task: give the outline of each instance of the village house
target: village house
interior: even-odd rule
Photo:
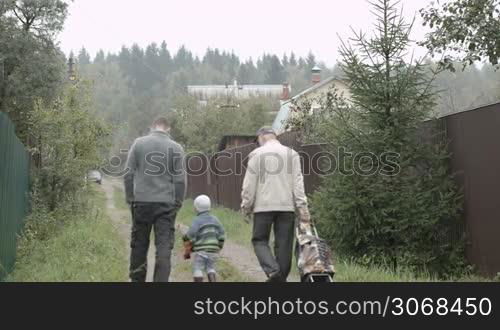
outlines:
[[[311,80],[312,86],[293,97],[285,100],[282,100],[280,109],[277,114],[273,123],[273,129],[279,134],[284,133],[287,129],[287,123],[293,114],[293,107],[307,99],[311,104],[309,111],[313,112],[321,108],[320,102],[317,101],[327,92],[335,88],[339,94],[343,94],[347,98],[349,98],[350,94],[349,88],[346,82],[335,77],[330,77],[324,80],[321,79],[321,69],[316,66],[312,70],[312,78]]]
[[[187,90],[190,95],[195,96],[200,103],[204,105],[211,99],[217,99],[240,100],[248,99],[254,97],[269,97],[277,100],[290,95],[291,88],[288,83],[280,84],[257,85],[251,84],[241,85],[235,80],[233,84],[217,85],[191,85],[187,86]]]

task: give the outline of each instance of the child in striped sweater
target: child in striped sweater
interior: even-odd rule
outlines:
[[[224,245],[225,237],[225,232],[223,227],[219,220],[214,216],[210,214],[211,204],[210,198],[204,194],[195,199],[194,204],[197,215],[194,219],[192,224],[188,231],[183,238],[185,246],[185,259],[191,259],[191,253],[194,253],[193,262],[193,272],[194,282],[203,282],[204,276],[206,272],[209,282],[216,282],[216,262],[220,252]]]

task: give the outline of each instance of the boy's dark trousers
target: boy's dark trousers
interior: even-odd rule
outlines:
[[[263,212],[254,214],[253,234],[252,241],[256,255],[262,268],[268,276],[280,273],[282,281],[286,281],[291,269],[291,265],[293,252],[295,221],[295,212]],[[274,246],[274,255],[270,250],[269,241],[272,228],[274,228],[275,239]]]
[[[156,260],[154,272],[154,282],[168,282],[171,269],[171,252],[174,246],[175,222],[178,209],[174,206],[166,203],[150,203],[138,202],[132,204],[132,215],[133,221],[131,239],[130,278],[132,282],[145,282],[147,270],[147,258],[150,241],[151,232],[154,227],[154,240],[156,248]]]

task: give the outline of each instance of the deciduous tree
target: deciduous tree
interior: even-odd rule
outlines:
[[[500,0],[453,0],[442,4],[438,2],[420,11],[424,21],[424,25],[428,25],[432,30],[423,43],[431,52],[443,55],[442,65],[453,69],[453,61],[460,61],[466,66],[478,61],[488,61],[495,66],[499,63],[500,53]]]

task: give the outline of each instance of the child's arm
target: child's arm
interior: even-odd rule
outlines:
[[[185,241],[189,241],[194,242],[196,239],[197,234],[200,226],[199,222],[195,219],[190,227],[186,233],[183,237],[184,242]]]
[[[195,220],[192,225],[183,237],[184,245],[184,259],[190,259],[193,247],[193,245],[196,239],[197,232],[199,227],[198,223]]]
[[[219,247],[222,249],[224,247],[225,239],[226,239],[225,235],[225,231],[222,225],[219,222],[219,236],[218,234]]]

